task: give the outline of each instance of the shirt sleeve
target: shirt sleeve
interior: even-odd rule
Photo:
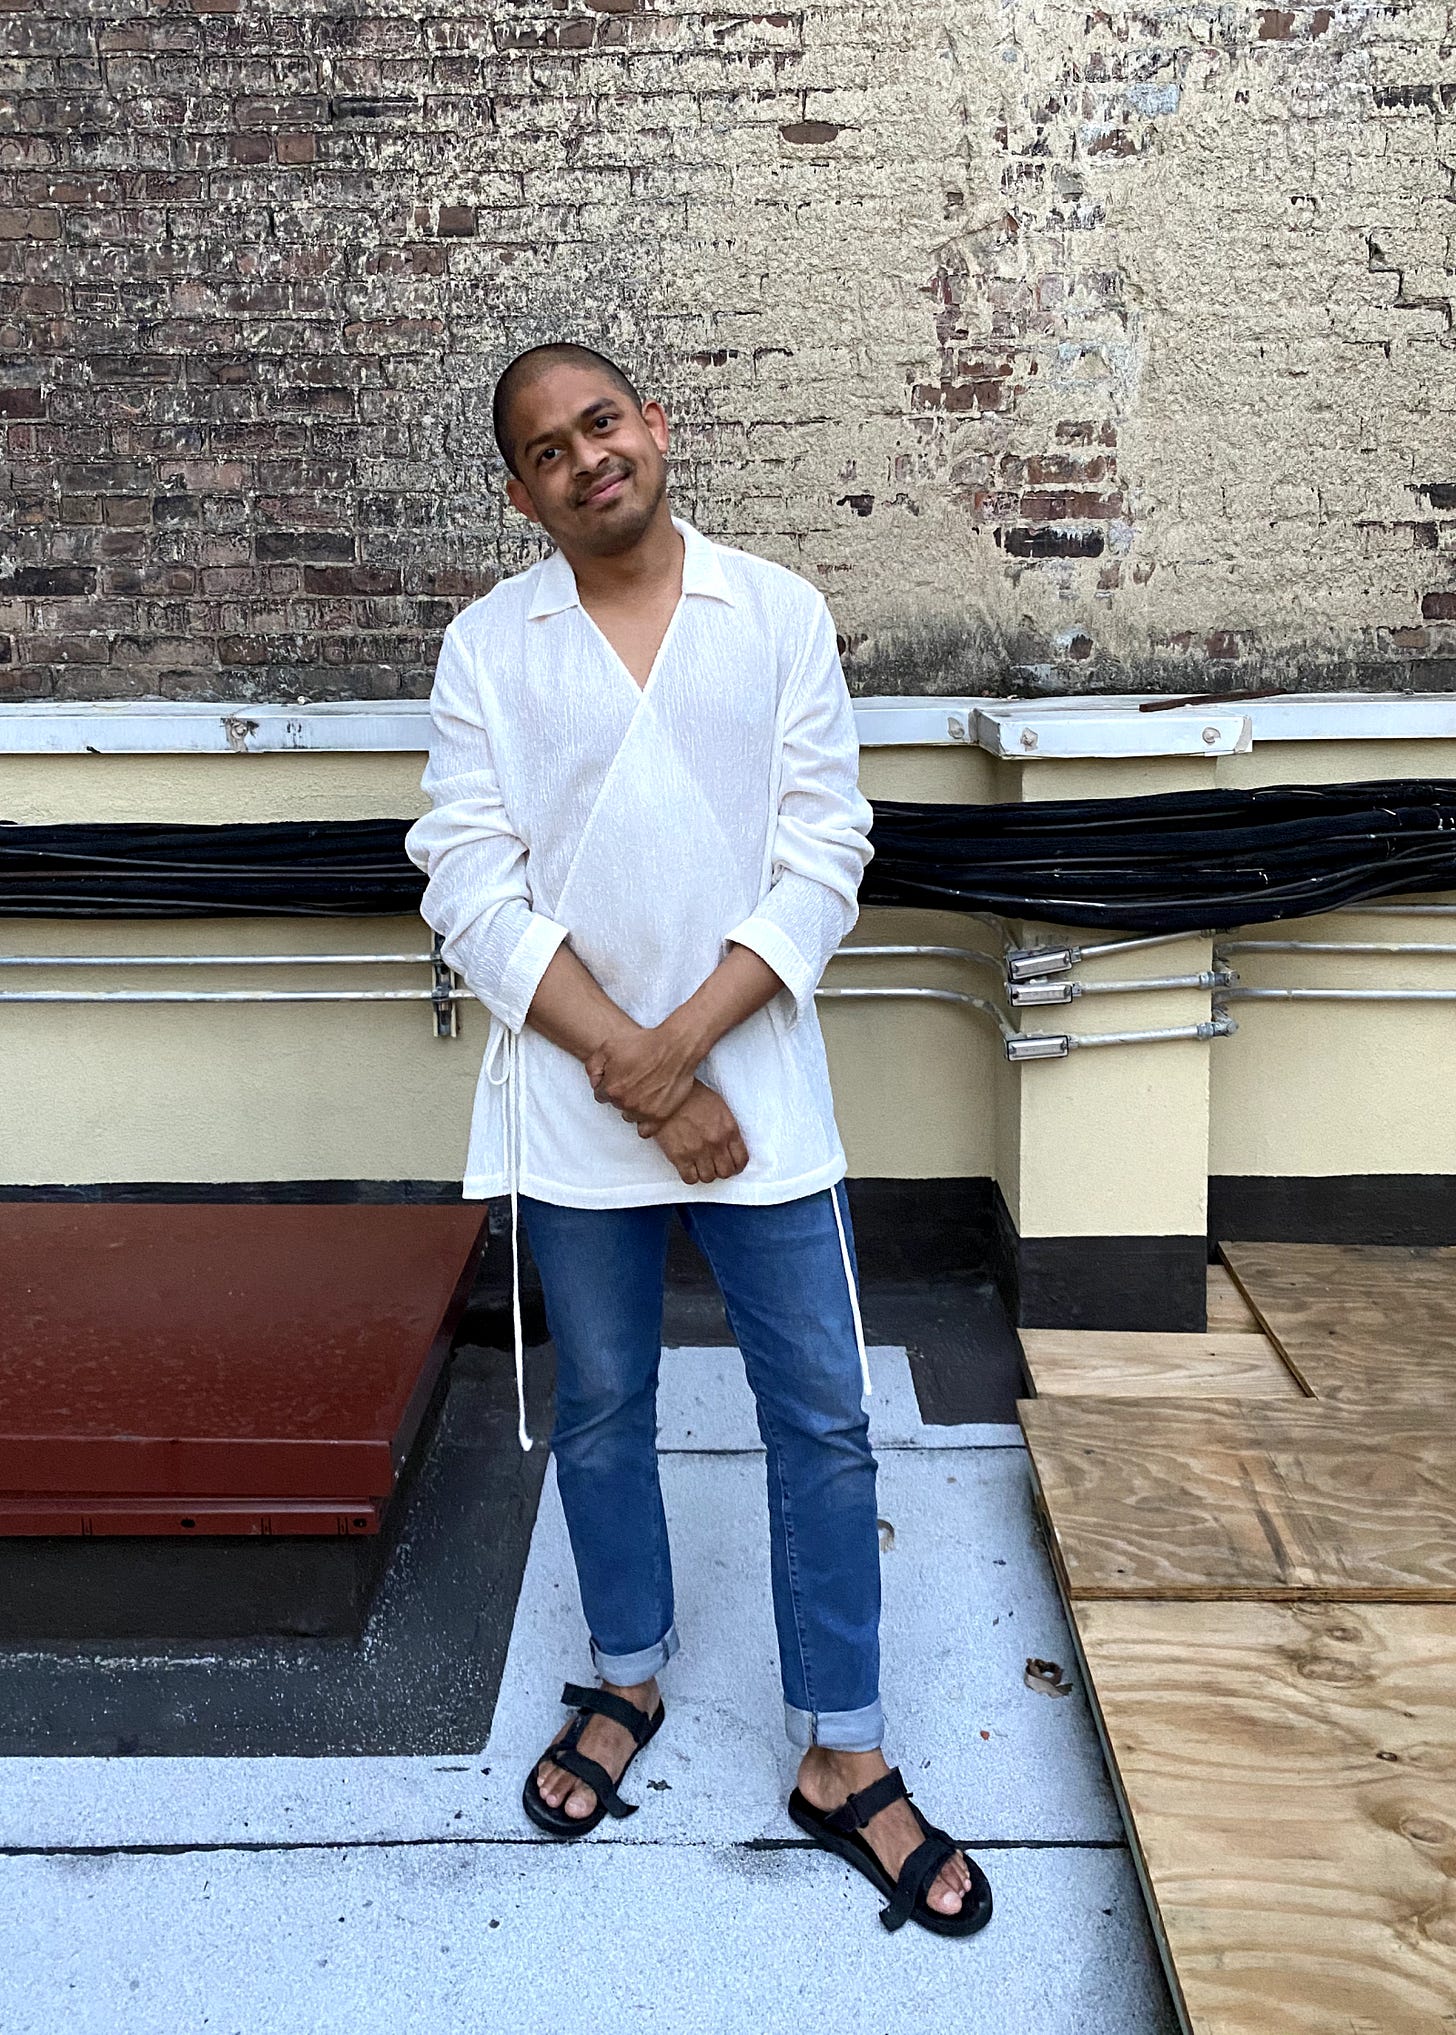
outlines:
[[[568,929],[532,907],[526,845],[515,831],[501,797],[472,669],[452,625],[444,635],[430,698],[431,730],[429,757],[420,785],[432,800],[432,810],[414,823],[405,835],[405,851],[429,879],[420,905],[423,918],[442,938],[442,955],[477,997],[511,1031],[520,1032],[541,977]]]
[[[790,1024],[797,1024],[813,1004],[815,990],[829,960],[858,919],[857,888],[873,851],[869,838],[873,810],[858,789],[858,745],[851,703],[840,663],[833,621],[824,598],[819,595],[808,638],[787,683],[779,804],[773,841],[770,888],[753,913],[725,936],[728,941],[750,947],[778,974],[792,997]]]

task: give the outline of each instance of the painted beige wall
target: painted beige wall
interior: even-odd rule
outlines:
[[[1008,1067],[1003,1089],[1001,1143],[1015,1155],[999,1178],[1011,1214],[1023,1236],[1088,1235],[1178,1235],[1204,1232],[1210,1047],[1205,1042],[1174,1040],[1150,1045],[1076,1048],[1065,1060]],[[1091,1034],[1195,1025],[1209,1016],[1208,992],[1183,989],[1082,997],[1069,1005],[1021,1010],[1023,1032]],[[1209,967],[1209,941],[1196,935],[1172,945],[1082,961],[1073,972],[1081,982],[1139,981],[1198,973]],[[1112,937],[1023,921],[1016,926],[1017,944],[1030,946]]]
[[[0,1006],[6,1080],[0,1090],[0,1178],[26,1184],[107,1180],[458,1179],[463,1171],[470,1105],[486,1035],[486,1014],[474,1003],[463,1006],[461,1039],[437,1041],[428,1004],[389,1005]],[[382,917],[341,921],[258,919],[207,921],[6,920],[0,938],[4,952],[116,954],[375,951],[428,951],[429,936],[421,921]],[[429,969],[228,968],[0,970],[6,988],[429,988]]]
[[[995,1025],[978,1011],[932,1001],[896,1000],[837,1001],[825,998],[820,1007],[840,1126],[853,1175],[924,1178],[992,1175],[996,1165],[996,1069],[1004,1061]],[[855,961],[841,953],[825,972],[825,988],[911,984],[991,995],[996,976],[987,968],[950,960],[889,958]],[[992,929],[954,912],[866,908],[851,937],[853,944],[922,944],[994,949]]]
[[[1219,1044],[1211,1058],[1210,1173],[1230,1175],[1301,1175],[1456,1172],[1456,1004],[1332,1003],[1235,1003],[1239,1034]],[[1252,986],[1456,989],[1456,956],[1361,956],[1281,953],[1231,956],[1242,982]],[[1302,923],[1309,939],[1456,944],[1456,912],[1446,919],[1400,917],[1353,910]],[[1297,939],[1299,927],[1271,925],[1241,929],[1237,939]]]
[[[934,1002],[826,1000],[821,1009],[843,1133],[856,1176],[996,1175],[1024,1234],[1187,1234],[1201,1229],[1205,1174],[1456,1171],[1455,1007],[1237,1005],[1238,1037],[1215,1043],[1083,1051],[1062,1062],[1009,1067],[993,1026],[979,1014]],[[458,1178],[485,1030],[484,1013],[466,1004],[460,1040],[438,1042],[425,1006],[0,1007],[7,1079],[0,1091],[0,1178],[13,1183],[107,1179]],[[22,823],[119,819],[189,822],[411,815],[422,807],[418,753],[229,757],[0,757],[0,815]],[[0,951],[130,953],[426,949],[428,930],[411,918],[372,921],[4,921]],[[862,780],[871,796],[936,799],[1035,798],[1180,788],[1213,775],[1202,761],[998,764],[979,749],[948,747],[866,749]],[[1241,783],[1444,774],[1449,745],[1297,743],[1218,762],[1219,782],[1237,765]],[[1456,986],[1456,957],[1387,963],[1290,954],[1239,961],[1248,982]],[[1206,994],[1161,992],[1022,1013],[1024,1028],[1087,1031],[1193,1022],[1209,1013]],[[835,959],[825,987],[907,984],[988,991],[994,975],[953,962]],[[956,913],[866,910],[855,943],[989,945],[991,929]],[[1309,936],[1456,940],[1456,917],[1447,925],[1348,913],[1303,925]],[[1187,972],[1206,964],[1206,943],[1194,941],[1082,965],[1084,979]],[[362,973],[268,970],[269,987],[362,983]],[[102,974],[3,971],[6,986],[98,985]],[[256,987],[259,970],[167,971],[167,981]],[[368,971],[369,986],[426,986],[420,971]],[[108,987],[157,987],[158,970],[106,975]],[[1019,927],[1018,938],[1053,938],[1056,929]]]
[[[280,754],[44,756],[0,754],[0,818],[26,825],[130,821],[175,824],[261,823],[274,820],[412,818],[427,806],[419,785],[426,758],[419,752],[297,752]]]
[[[0,1178],[28,1184],[102,1179],[458,1178],[485,1034],[485,1013],[465,1004],[459,1041],[437,1042],[425,1006],[0,1006],[8,1079],[0,1093]],[[409,817],[422,809],[422,755],[356,752],[251,756],[0,756],[0,814],[22,825],[128,820],[193,824],[311,818]],[[993,1170],[995,1031],[984,1019],[948,1005],[825,1001],[823,1019],[846,1146],[855,1173],[911,1177],[983,1175]],[[27,953],[426,951],[430,935],[420,920],[387,918],[358,920],[9,921],[0,926],[0,952]],[[234,987],[425,986],[426,971],[241,969],[0,972],[7,987]],[[865,784],[874,797],[974,800],[994,795],[993,763],[981,750],[925,747],[866,751]],[[969,923],[955,913],[865,911],[854,937],[861,942],[965,944]],[[969,979],[957,963],[834,962],[825,986],[909,981],[952,988]]]

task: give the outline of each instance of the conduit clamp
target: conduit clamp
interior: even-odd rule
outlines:
[[[453,1038],[459,1036],[459,1005],[454,972],[443,959],[443,936],[436,932],[432,944],[432,963],[433,985],[431,996],[434,1013],[436,1038]]]
[[[1042,1035],[1025,1034],[1005,1039],[1004,1047],[1007,1060],[1014,1063],[1067,1057],[1071,1049],[1071,1038],[1067,1035],[1046,1034]]]
[[[1072,967],[1076,957],[1070,946],[1010,950],[1006,958],[1007,977],[1009,982],[1023,982],[1039,976],[1064,973]]]
[[[1009,947],[1006,953],[1006,970],[1008,981],[1023,981],[1042,976],[1066,973],[1080,961],[1193,939],[1213,938],[1212,931],[1188,929],[1172,933],[1133,936],[1119,939],[1031,948]]]

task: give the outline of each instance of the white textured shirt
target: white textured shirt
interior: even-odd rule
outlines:
[[[828,960],[854,923],[872,813],[857,784],[858,742],[830,614],[822,595],[794,571],[709,539],[675,516],[685,546],[682,592],[646,682],[640,687],[580,602],[572,566],[559,550],[468,606],[446,629],[431,696],[432,735],[423,784],[433,808],[410,828],[404,846],[428,878],[421,913],[443,937],[443,956],[491,1013],[490,1036],[474,1103],[463,1191],[467,1199],[518,1191],[554,1203],[586,1208],[694,1200],[771,1204],[827,1187],[846,1172],[813,995]],[[734,1112],[750,1157],[736,1177],[686,1185],[658,1145],[594,1096],[581,1062],[524,1022],[542,973],[564,939],[614,1003],[643,1025],[655,1025],[689,998],[737,942],[758,952],[786,987],[718,1042],[697,1071]]]

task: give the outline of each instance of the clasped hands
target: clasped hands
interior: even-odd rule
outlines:
[[[748,1153],[735,1118],[721,1097],[697,1078],[694,1070],[702,1056],[697,1044],[669,1018],[661,1025],[614,1033],[587,1057],[584,1068],[598,1102],[612,1106],[645,1137],[654,1137],[687,1184],[731,1177],[747,1165]]]

